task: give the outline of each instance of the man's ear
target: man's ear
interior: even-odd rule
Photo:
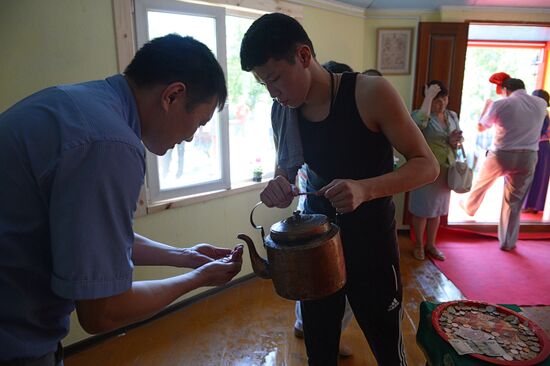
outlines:
[[[299,63],[305,68],[309,67],[312,57],[312,53],[310,47],[304,44],[304,45],[299,46],[297,49],[297,58]]]
[[[163,110],[168,110],[171,106],[175,104],[175,103],[184,102],[186,97],[186,85],[181,82],[175,82],[170,84],[163,89],[161,96],[161,102]]]

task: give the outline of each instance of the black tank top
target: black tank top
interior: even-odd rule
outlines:
[[[322,122],[312,122],[307,120],[299,113],[299,128],[308,178],[307,191],[316,191],[334,179],[352,179],[357,180],[379,176],[391,172],[393,168],[393,150],[390,143],[383,133],[371,131],[363,122],[357,109],[355,93],[357,73],[343,73],[338,91],[329,114]],[[386,197],[363,203],[356,211],[368,216],[385,214],[385,218],[393,220],[394,207],[391,197]],[[335,212],[326,199],[313,196],[308,196],[306,200],[306,211],[325,214],[333,217]]]

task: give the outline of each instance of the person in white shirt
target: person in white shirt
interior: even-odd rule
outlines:
[[[546,111],[546,103],[542,99],[527,94],[522,80],[509,77],[495,82],[493,76],[490,81],[497,84],[497,92],[505,98],[491,103],[484,115],[483,113],[477,129],[481,131],[494,126],[495,132],[494,139],[480,173],[476,180],[468,198],[462,205],[467,214],[473,216],[482,203],[486,192],[499,177],[504,176],[505,183],[501,213],[498,228],[498,236],[501,250],[509,251],[515,248],[519,230],[521,206],[527,192],[531,184],[537,160],[538,142],[540,132]]]

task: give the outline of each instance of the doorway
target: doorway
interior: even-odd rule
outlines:
[[[485,153],[490,147],[493,135],[492,128],[480,134],[477,130],[477,123],[487,99],[496,100],[500,98],[495,91],[495,86],[488,81],[490,75],[497,72],[505,72],[512,76],[523,80],[526,86],[526,91],[530,94],[536,89],[550,90],[550,71],[548,59],[550,47],[550,26],[535,25],[479,24],[472,23],[469,27],[460,114],[460,122],[465,140],[464,147],[467,153],[469,165],[474,168],[474,181],[485,158]],[[474,217],[469,216],[459,207],[459,201],[467,199],[467,194],[460,195],[452,192],[448,220],[448,224],[496,224],[499,219],[504,181],[501,177],[487,193],[483,203]],[[523,224],[550,224],[550,204],[546,204],[545,210],[537,213],[522,213],[521,220]]]

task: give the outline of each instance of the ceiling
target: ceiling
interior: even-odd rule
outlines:
[[[508,7],[531,8],[543,8],[550,9],[550,0],[336,0],[339,2],[370,9],[410,9],[435,10],[443,6],[468,6],[491,7]]]
[[[496,24],[469,24],[468,38],[471,40],[508,41],[548,42],[550,39],[550,27],[534,26],[502,25]]]

